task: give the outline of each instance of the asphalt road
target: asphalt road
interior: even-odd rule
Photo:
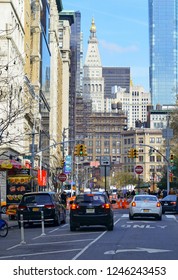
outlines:
[[[9,230],[8,236],[4,238],[0,238],[0,260],[178,260],[178,244],[177,240],[178,232],[178,215],[169,214],[163,215],[162,222],[151,218],[146,219],[140,218],[130,221],[128,217],[128,209],[123,210],[115,210],[114,213],[115,226],[113,231],[108,231],[103,227],[83,227],[75,232],[70,232],[68,221],[65,225],[56,227],[50,226],[45,226],[44,232],[39,224],[32,227],[26,227],[24,230],[24,238],[22,238],[22,231],[16,226],[12,226]]]

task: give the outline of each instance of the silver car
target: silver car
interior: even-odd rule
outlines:
[[[162,220],[162,206],[157,197],[158,196],[152,195],[148,195],[143,194],[145,195],[135,195],[132,200],[129,206],[129,219],[131,220],[135,217],[154,217],[158,219],[158,220]]]

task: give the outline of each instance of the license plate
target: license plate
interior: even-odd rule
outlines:
[[[149,212],[149,209],[143,209],[143,212]]]
[[[32,208],[32,211],[37,212],[35,211],[39,211],[39,208]]]
[[[95,209],[86,209],[86,213],[89,213],[87,214],[91,213],[95,213]]]
[[[164,205],[168,205],[168,203],[164,203]]]

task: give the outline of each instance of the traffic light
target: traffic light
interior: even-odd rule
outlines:
[[[84,146],[85,145],[81,144],[79,146],[79,156],[84,156]]]
[[[133,149],[133,158],[138,158],[138,150],[137,149]]]
[[[87,156],[88,154],[87,153],[87,149],[86,145],[83,145],[83,156]]]
[[[133,158],[133,149],[128,150],[128,151],[127,155],[128,153],[128,158]]]
[[[74,155],[77,156],[79,155],[79,146],[81,145],[78,144],[76,145],[75,146]]]
[[[61,159],[60,163],[60,167],[64,167],[65,163],[65,160],[63,159]]]
[[[174,160],[174,155],[172,153],[170,156],[170,161],[173,162]]]

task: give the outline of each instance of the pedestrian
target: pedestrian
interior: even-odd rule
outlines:
[[[131,193],[132,196],[136,195],[135,194],[135,190],[133,189]]]
[[[66,207],[67,199],[67,195],[65,191],[63,191],[61,195],[62,205],[63,203]]]

